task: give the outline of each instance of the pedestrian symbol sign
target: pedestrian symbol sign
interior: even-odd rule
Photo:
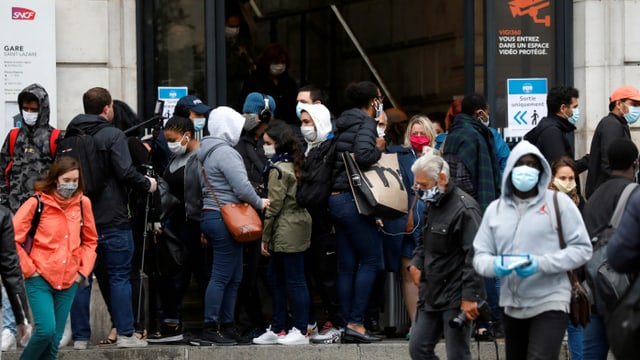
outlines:
[[[546,102],[547,90],[547,79],[543,78],[524,78],[520,79],[507,79],[508,122],[509,136],[522,136],[538,124],[541,119],[546,116],[547,112]]]

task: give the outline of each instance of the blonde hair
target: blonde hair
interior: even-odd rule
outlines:
[[[410,137],[413,125],[418,124],[424,128],[426,135],[430,140],[429,147],[435,147],[435,142],[436,134],[431,121],[426,115],[418,114],[411,117],[405,133],[404,146],[407,147],[411,147],[411,144],[409,138]]]

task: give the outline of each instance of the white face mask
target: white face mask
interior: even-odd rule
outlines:
[[[36,124],[38,117],[39,113],[37,112],[27,112],[23,111],[22,114],[25,124],[32,126]]]
[[[384,137],[385,135],[385,129],[387,128],[381,127],[377,127],[377,133],[378,137]]]
[[[189,141],[189,137],[185,135],[184,135],[182,139],[180,141],[174,142],[168,142],[168,147],[171,152],[177,156],[184,155],[182,154],[186,153],[187,145]],[[183,146],[182,144],[182,140],[186,137],[187,141]]]
[[[303,136],[305,140],[309,142],[313,142],[316,138],[317,137],[316,130],[314,126],[302,126],[300,129]]]
[[[269,158],[273,157],[276,153],[275,149],[275,145],[271,145],[265,144],[263,146],[263,150],[266,157]]]
[[[286,65],[284,64],[271,64],[270,67],[270,71],[271,75],[277,76],[283,73],[286,69]]]
[[[225,37],[228,38],[232,38],[238,35],[240,30],[240,28],[238,27],[225,27]]]

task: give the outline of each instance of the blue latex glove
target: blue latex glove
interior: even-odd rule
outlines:
[[[511,274],[512,270],[507,268],[501,264],[501,257],[497,255],[494,259],[494,267],[495,277],[500,278],[508,275]]]
[[[529,256],[531,263],[528,265],[524,267],[517,267],[515,270],[518,276],[525,278],[530,276],[534,274],[538,271],[539,265],[539,263],[537,259],[534,255],[529,255]]]

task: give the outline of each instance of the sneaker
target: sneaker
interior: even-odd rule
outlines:
[[[224,335],[217,327],[206,328],[203,330],[202,335],[200,341],[200,345],[221,346],[230,346],[235,345],[238,343],[233,339]]]
[[[73,342],[73,346],[74,350],[86,350],[88,347],[88,341],[86,340],[77,340]]]
[[[175,324],[175,326],[171,326],[165,323],[162,323],[160,331],[157,332],[148,336],[147,341],[150,343],[165,343],[182,341],[184,338],[182,326],[179,324]]]
[[[3,329],[1,335],[1,350],[4,351],[10,350],[14,350],[17,348],[17,344],[16,337],[10,330],[6,329]]]
[[[66,346],[70,343],[72,335],[71,330],[70,317],[67,317],[67,318],[64,331],[59,344],[59,348]]]
[[[133,334],[129,336],[126,336],[119,334],[118,335],[116,343],[116,346],[120,348],[131,348],[146,347],[148,344],[146,340],[140,339],[136,336]]]
[[[293,327],[286,336],[277,339],[277,343],[283,345],[304,345],[309,344],[309,336],[306,334],[303,335],[297,328]]]
[[[315,344],[327,344],[340,343],[343,335],[343,330],[338,328],[334,327],[331,322],[327,321],[324,325],[322,330],[318,333],[311,337],[311,342]]]
[[[253,339],[252,341],[254,344],[263,345],[269,345],[278,344],[278,339],[284,338],[287,335],[284,330],[277,334],[272,331],[270,326],[266,331],[265,333],[258,337]]]
[[[246,345],[251,344],[251,338],[247,336],[242,335],[238,328],[235,324],[231,323],[232,324],[223,324],[221,330],[220,330],[223,335],[228,338],[235,340],[237,344],[241,344]]]

